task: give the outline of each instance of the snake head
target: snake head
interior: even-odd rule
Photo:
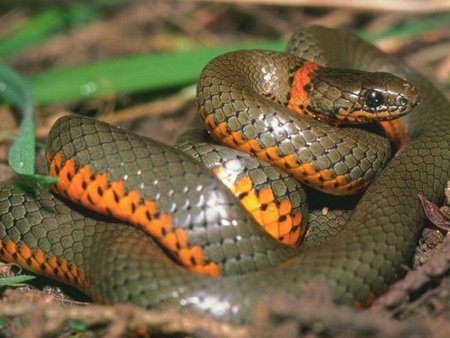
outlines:
[[[303,102],[302,107],[306,115],[336,123],[368,123],[376,121],[384,121],[396,119],[410,112],[419,102],[418,90],[411,84],[405,80],[389,73],[375,72],[366,72],[357,70],[326,68],[321,67],[310,74],[310,80],[304,88],[307,94],[307,102]]]

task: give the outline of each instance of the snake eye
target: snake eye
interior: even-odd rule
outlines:
[[[406,106],[408,102],[408,100],[406,98],[402,97],[399,99],[399,104],[402,106]]]
[[[383,104],[383,94],[377,90],[371,89],[367,91],[365,96],[366,102],[368,107],[372,108],[376,108]]]

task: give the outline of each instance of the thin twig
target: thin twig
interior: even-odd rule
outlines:
[[[146,103],[141,105],[135,106],[115,112],[114,114],[97,115],[97,119],[113,124],[123,121],[134,120],[145,117],[152,116],[159,116],[173,113],[180,110],[195,99],[195,86],[190,86],[169,97],[153,102]]]
[[[370,11],[396,11],[400,12],[429,13],[441,12],[450,10],[450,2],[447,0],[430,0],[426,1],[416,0],[368,0],[364,1],[358,0],[343,0],[339,1],[331,0],[323,0],[319,1],[315,0],[193,0],[195,1],[204,2],[227,3],[252,4],[267,5],[298,6],[340,8],[346,8]]]
[[[130,333],[138,329],[145,328],[148,332],[160,336],[168,336],[182,333],[186,336],[197,336],[197,332],[208,332],[209,337],[234,337],[239,338],[249,336],[247,327],[221,322],[208,317],[180,313],[171,310],[165,311],[147,311],[130,305],[103,306],[99,305],[81,306],[76,306],[69,308],[62,307],[56,303],[50,304],[40,302],[36,303],[24,302],[13,304],[3,304],[0,308],[0,317],[6,319],[15,319],[12,325],[19,319],[32,319],[28,316],[35,317],[38,311],[41,325],[39,336],[48,336],[56,334],[67,328],[70,322],[82,323],[88,328],[93,328],[106,327],[109,335],[124,336],[124,333]],[[16,328],[22,333],[34,338],[36,332],[31,332],[32,326]],[[15,329],[10,326],[10,330]]]

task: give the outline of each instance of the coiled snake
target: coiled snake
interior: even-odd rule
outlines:
[[[450,106],[445,97],[426,79],[402,63],[344,32],[317,27],[295,33],[288,47],[290,51],[321,65],[389,72],[407,79],[416,87],[421,97],[421,104],[401,119],[406,139],[405,143],[366,191],[341,232],[326,243],[299,249],[280,244],[254,225],[256,216],[249,217],[233,195],[218,182],[214,175],[182,152],[91,119],[73,116],[60,119],[51,130],[47,154],[51,173],[61,178],[58,185],[64,195],[95,209],[136,223],[167,247],[163,250],[141,231],[85,210],[43,189],[28,193],[22,189],[18,179],[3,183],[0,189],[0,255],[3,259],[16,262],[29,269],[75,285],[98,301],[109,303],[128,302],[147,308],[177,307],[181,310],[207,314],[227,321],[242,322],[247,321],[254,303],[274,293],[295,298],[313,281],[321,281],[329,286],[336,301],[342,303],[364,302],[373,294],[377,294],[398,276],[401,265],[410,260],[424,220],[417,194],[422,193],[434,203],[442,197],[445,182],[450,176]],[[212,82],[203,87],[199,85],[199,104],[201,113],[213,135],[229,137],[225,143],[237,143],[240,148],[294,169],[299,160],[286,157],[288,145],[277,146],[273,141],[284,136],[288,130],[295,133],[285,137],[310,150],[297,151],[300,158],[308,163],[311,152],[323,165],[334,148],[326,149],[329,140],[346,145],[333,150],[358,156],[369,151],[357,138],[353,141],[342,141],[338,133],[301,116],[298,122],[291,122],[291,117],[267,117],[265,126],[277,123],[286,127],[276,136],[267,136],[258,143],[248,142],[264,125],[250,117],[259,109],[273,111],[266,104],[269,99],[276,105],[287,98],[291,107],[307,106],[308,115],[315,115],[318,108],[311,102],[295,101],[293,93],[281,93],[276,97],[255,100],[248,92],[239,92],[239,80],[225,73],[215,80],[204,74],[204,80]],[[312,166],[304,166],[296,172],[319,182],[328,176],[336,180],[329,186],[359,189],[364,183],[351,176],[313,168],[318,175],[308,176]],[[279,179],[273,190],[284,188],[294,201],[282,208],[300,210],[297,204],[300,197],[286,177],[267,169],[255,177],[273,176]],[[301,220],[294,213],[289,222],[295,226],[293,231],[279,231],[279,237],[292,237],[295,243],[302,235]],[[217,278],[189,272],[164,253],[169,250],[176,259],[197,272],[233,275]],[[241,107],[241,117],[230,119],[225,106],[231,102]],[[308,138],[317,125],[323,148],[315,148]],[[222,109],[222,117],[208,118],[211,108]],[[375,135],[368,143],[383,150],[379,136]],[[260,191],[259,201],[273,202],[274,197]],[[235,67],[247,68],[248,59],[237,59]],[[324,96],[333,102],[333,93],[319,87]],[[242,181],[237,195],[247,194],[246,183]],[[358,171],[373,176],[362,161]],[[289,219],[283,211],[276,215],[282,222]],[[303,131],[296,128],[307,124],[315,126]],[[267,63],[265,75],[275,74]],[[344,110],[340,119],[352,119]],[[375,102],[379,99],[376,94],[368,94]],[[310,79],[297,88],[307,88]],[[406,104],[402,98],[396,98],[401,106]],[[348,134],[360,135],[350,127]],[[343,157],[352,163],[351,155]],[[251,123],[243,128],[244,120]],[[338,74],[336,80],[344,78]]]

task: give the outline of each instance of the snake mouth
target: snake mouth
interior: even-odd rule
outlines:
[[[388,111],[388,110],[369,112],[371,111],[359,110],[351,111],[344,109],[339,109],[338,113],[336,113],[335,117],[337,121],[345,122],[349,122],[354,124],[373,123],[375,122],[390,121],[397,119],[403,116],[409,112],[409,110],[398,109],[394,111]]]

